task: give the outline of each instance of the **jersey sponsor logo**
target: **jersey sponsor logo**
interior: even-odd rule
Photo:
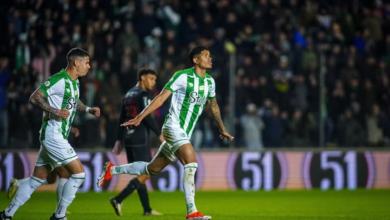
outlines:
[[[200,95],[196,92],[191,92],[190,95],[190,99],[189,97],[188,102],[192,104],[193,103],[195,103],[197,105],[204,105],[206,102],[206,97],[200,97]]]
[[[76,108],[76,103],[75,98],[71,97],[70,99],[69,97],[67,101],[68,103],[65,108],[68,110],[70,110],[74,108]]]
[[[204,90],[204,86],[200,86],[199,89],[200,90]]]
[[[44,82],[45,87],[46,86],[49,86],[51,84],[49,83],[51,82],[48,81]]]

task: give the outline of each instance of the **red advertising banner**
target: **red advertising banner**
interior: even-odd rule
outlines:
[[[390,152],[375,151],[371,152],[345,151],[297,152],[282,151],[278,152],[263,152],[246,151],[242,152],[205,152],[197,153],[198,169],[196,176],[196,189],[201,190],[234,190],[238,189],[249,190],[269,190],[321,188],[323,190],[332,189],[381,188],[390,188]],[[125,154],[117,156],[109,152],[95,152],[81,151],[77,153],[84,166],[86,178],[79,191],[83,191],[122,190],[134,176],[128,175],[115,175],[103,188],[97,188],[96,183],[98,177],[101,173],[105,162],[110,161],[119,165],[128,163]],[[15,178],[21,179],[31,175],[38,152],[15,153],[3,152],[0,156],[0,191],[4,191],[8,188],[10,179]],[[173,191],[182,189],[182,180],[183,168],[180,162],[176,161],[169,165],[158,175],[153,177],[147,183],[149,190]],[[42,186],[37,190],[55,190],[55,184]]]

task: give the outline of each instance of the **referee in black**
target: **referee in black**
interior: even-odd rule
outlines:
[[[150,92],[156,84],[157,72],[151,69],[143,68],[138,71],[137,78],[138,82],[136,86],[130,89],[125,95],[123,99],[122,107],[118,125],[117,139],[113,151],[116,154],[120,154],[123,147],[125,147],[127,156],[128,163],[139,161],[149,162],[152,158],[149,140],[149,130],[151,130],[159,137],[162,142],[164,141],[160,130],[151,115],[147,116],[138,127],[127,129],[119,125],[135,117],[146,108],[151,101],[151,96]],[[117,196],[110,199],[110,202],[118,216],[122,216],[122,201],[136,190],[138,191],[138,194],[144,210],[144,215],[163,215],[160,213],[151,209],[147,192],[145,181],[151,177],[148,175],[140,175],[140,176],[133,178],[129,183]]]

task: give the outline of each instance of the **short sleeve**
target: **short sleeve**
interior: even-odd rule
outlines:
[[[208,81],[209,90],[208,99],[214,99],[216,96],[215,87],[215,83],[214,79],[210,78]]]
[[[52,95],[63,93],[64,87],[64,80],[59,79],[56,77],[52,77],[48,79],[48,80],[41,84],[39,88],[41,89],[45,96],[46,97],[48,97]]]
[[[180,89],[181,88],[186,85],[186,74],[178,73],[176,73],[165,86],[164,88],[171,91],[172,92],[174,92]]]

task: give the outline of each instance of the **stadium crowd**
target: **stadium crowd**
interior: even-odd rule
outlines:
[[[319,146],[319,121],[323,120],[325,124],[325,144],[340,146],[390,146],[390,87],[389,76],[390,54],[390,4],[380,1],[351,1],[251,0],[167,0],[163,1],[143,0],[15,0],[2,2],[0,20],[1,31],[0,42],[0,146],[8,148],[39,148],[38,132],[41,125],[42,112],[28,103],[29,96],[45,79],[66,67],[66,54],[71,47],[81,47],[91,54],[91,69],[87,76],[80,80],[81,99],[88,106],[99,106],[102,110],[102,117],[96,118],[78,114],[73,125],[81,130],[81,136],[77,139],[70,137],[74,147],[85,148],[99,146],[112,147],[116,139],[117,120],[123,94],[136,83],[137,68],[148,67],[156,69],[159,73],[157,86],[153,94],[157,95],[176,70],[188,68],[187,53],[192,46],[201,44],[209,47],[213,57],[213,69],[209,72],[216,79],[218,100],[228,130],[235,127],[236,145],[254,149],[264,147]],[[194,147],[225,147],[227,143],[220,141],[216,130],[206,109],[193,135]],[[228,121],[229,76],[229,53],[236,51],[237,67],[235,81],[236,104],[236,116],[234,121]],[[155,117],[161,126],[170,104],[166,103],[162,108],[155,112]],[[325,88],[321,89],[321,72],[325,74],[322,81]],[[320,104],[320,92],[325,98]]]

